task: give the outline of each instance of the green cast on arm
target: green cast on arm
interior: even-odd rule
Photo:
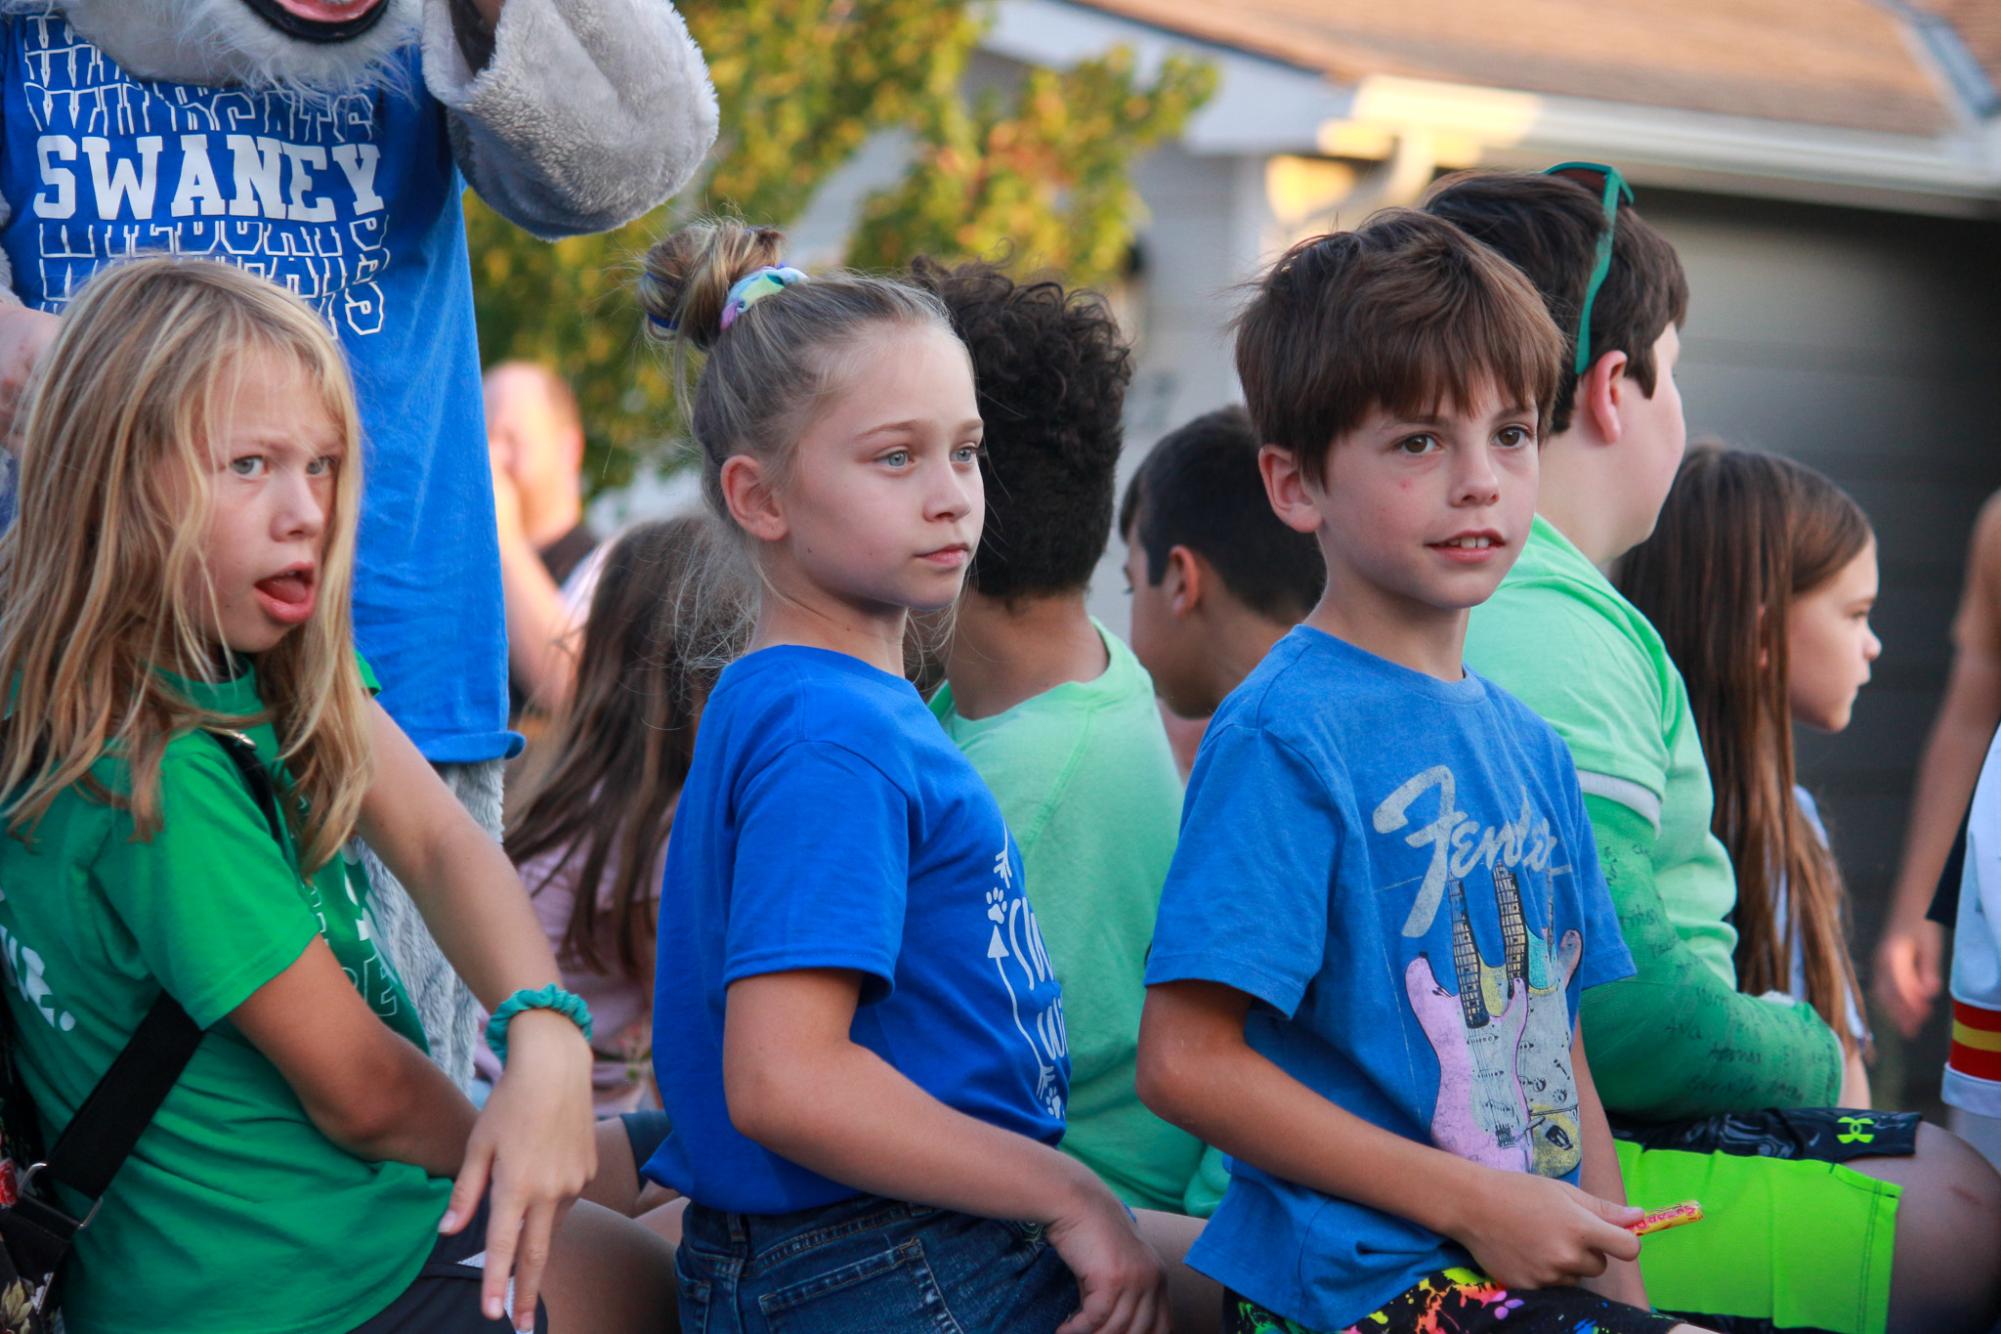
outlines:
[[[1831,1106],[1838,1096],[1842,1071],[1842,1048],[1831,1028],[1804,1002],[1776,1003],[1733,990],[1689,949],[1673,929],[1654,881],[1654,829],[1644,817],[1619,802],[1588,794],[1584,799],[1623,936],[1638,971],[1634,978],[1586,991],[1580,1015],[1600,1096],[1615,1118],[1676,1120],[1769,1107]]]

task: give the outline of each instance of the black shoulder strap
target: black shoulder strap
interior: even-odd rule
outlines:
[[[105,1191],[190,1060],[203,1034],[177,1002],[163,991],[124,1048],[82,1104],[51,1151],[46,1170],[55,1179],[95,1201]],[[273,782],[248,739],[238,733],[210,732],[240,770],[280,847],[285,846],[284,827]]]

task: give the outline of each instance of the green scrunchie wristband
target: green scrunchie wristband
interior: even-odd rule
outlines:
[[[582,998],[552,983],[538,989],[521,989],[509,996],[494,1012],[488,1021],[485,1032],[486,1042],[504,1067],[508,1055],[507,1026],[515,1016],[527,1010],[538,1009],[552,1010],[565,1016],[577,1025],[588,1044],[593,1036],[593,1025],[588,1006]]]

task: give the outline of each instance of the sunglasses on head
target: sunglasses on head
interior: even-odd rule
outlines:
[[[1594,302],[1611,266],[1614,235],[1620,203],[1632,204],[1635,197],[1630,186],[1616,168],[1602,164],[1586,162],[1565,162],[1545,169],[1542,174],[1564,178],[1600,195],[1605,221],[1597,242],[1594,265],[1581,306],[1578,323],[1573,373],[1581,377],[1591,364],[1590,328]]]

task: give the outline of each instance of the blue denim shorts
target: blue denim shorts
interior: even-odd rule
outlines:
[[[1080,1305],[1075,1279],[1036,1224],[997,1221],[871,1196],[861,1196],[822,1207],[780,1215],[736,1214],[690,1205],[676,1258],[682,1334],[793,1334],[816,1331],[869,1331],[873,1334],[1050,1334]]]

